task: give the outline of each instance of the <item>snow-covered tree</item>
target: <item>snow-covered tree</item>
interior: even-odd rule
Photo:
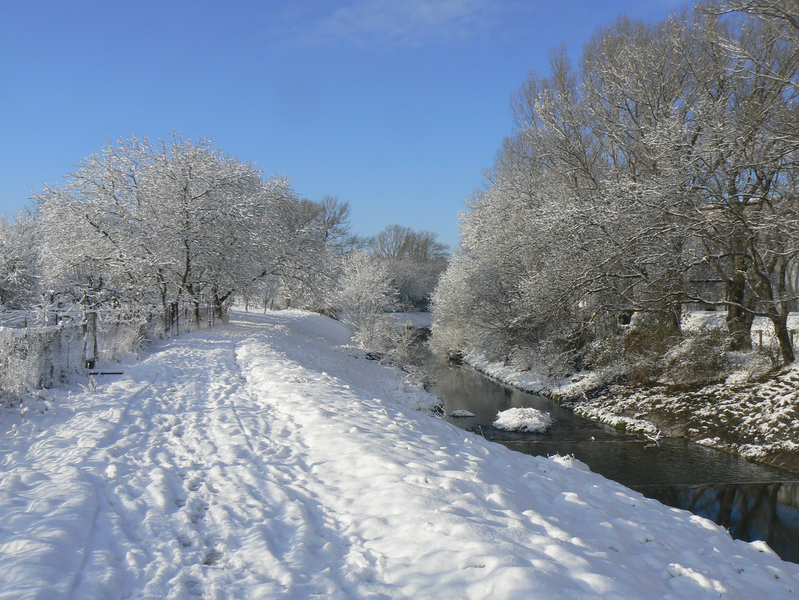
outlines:
[[[339,201],[336,197],[327,196],[320,201],[301,199],[286,211],[283,218],[286,234],[279,252],[274,257],[264,274],[264,285],[260,286],[268,294],[271,304],[278,296],[290,306],[302,307],[326,313],[331,310],[331,294],[335,291],[344,260],[357,244],[357,238],[350,231],[350,209],[348,203]]]
[[[658,24],[637,23],[622,17],[613,26],[599,31],[586,45],[577,70],[562,50],[553,52],[547,79],[531,74],[512,102],[516,130],[503,146],[481,192],[473,198],[461,226],[461,251],[435,292],[436,338],[486,350],[496,358],[508,358],[556,341],[555,354],[575,354],[601,323],[638,310],[678,331],[682,303],[703,302],[727,309],[732,348],[746,347],[753,316],[766,316],[774,324],[786,363],[794,359],[785,323],[788,307],[797,299],[786,283],[797,266],[795,222],[797,136],[788,133],[787,123],[796,123],[797,51],[771,23],[755,20],[724,21],[702,7]]]
[[[338,317],[353,327],[353,338],[362,348],[383,351],[390,350],[394,335],[395,325],[392,313],[397,305],[396,289],[392,282],[389,270],[384,262],[364,251],[357,251],[346,259],[335,298]]]
[[[212,302],[218,310],[232,294],[270,272],[291,235],[285,217],[295,209],[298,202],[286,179],[278,177],[262,183],[259,172],[250,164],[243,163],[213,147],[208,139],[194,143],[176,134],[153,145],[136,137],[107,143],[101,152],[81,161],[64,187],[49,186],[36,197],[43,269],[49,286],[60,289],[71,289],[76,296],[90,295],[94,301],[116,298],[166,305],[181,300]]]
[[[425,309],[441,274],[446,267],[448,256],[448,247],[436,241],[436,234],[427,230],[417,231],[398,225],[390,225],[369,240],[368,245],[374,255],[384,261],[391,274],[401,300],[408,308]]]
[[[13,221],[4,216],[0,218],[0,308],[17,309],[28,308],[37,293],[39,282],[35,233],[35,225],[32,214],[27,210],[23,210],[14,217]]]

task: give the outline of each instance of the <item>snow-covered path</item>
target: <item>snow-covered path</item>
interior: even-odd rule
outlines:
[[[711,522],[664,506],[590,472],[573,460],[537,458],[516,454],[412,409],[432,400],[424,393],[404,385],[400,373],[365,360],[347,346],[347,328],[318,315],[290,311],[259,316],[235,314],[230,325],[183,336],[162,345],[145,359],[125,368],[125,375],[94,389],[52,393],[21,418],[17,409],[0,416],[0,600],[31,598],[547,598],[798,598],[799,566],[782,562],[763,545],[736,542]]]

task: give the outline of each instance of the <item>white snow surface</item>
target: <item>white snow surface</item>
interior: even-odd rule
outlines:
[[[499,412],[493,424],[498,429],[513,431],[540,432],[545,432],[552,424],[552,418],[548,413],[532,408],[511,408],[506,410]]]
[[[311,313],[287,311],[258,316],[234,313],[228,325],[184,335],[160,345],[120,376],[67,392],[51,392],[0,415],[0,600],[127,598],[332,598],[336,599],[455,598],[537,599],[794,598],[799,594],[799,565],[782,562],[764,544],[733,541],[721,527],[683,511],[669,508],[587,470],[584,465],[567,457],[541,458],[515,453],[415,409],[434,401],[422,391],[406,386],[400,372],[365,359],[348,344],[349,331],[341,324]]]

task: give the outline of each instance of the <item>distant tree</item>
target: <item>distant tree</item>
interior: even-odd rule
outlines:
[[[416,309],[425,309],[440,275],[446,267],[448,256],[448,247],[436,241],[437,234],[429,231],[415,231],[410,228],[397,225],[391,225],[370,239],[368,245],[374,255],[386,264],[397,289],[401,301],[407,305]]]
[[[291,306],[301,306],[315,310],[326,311],[330,309],[330,295],[336,287],[345,259],[357,243],[357,238],[351,232],[349,204],[329,195],[318,202],[302,198],[286,216],[288,236],[277,258],[273,260],[266,276],[279,283],[277,288],[270,284],[272,291],[281,293]]]

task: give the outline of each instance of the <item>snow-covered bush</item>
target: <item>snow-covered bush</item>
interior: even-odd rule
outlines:
[[[519,371],[532,371],[552,380],[562,379],[574,373],[577,360],[577,355],[569,345],[569,340],[561,336],[554,336],[551,338],[543,340],[534,345],[527,345],[514,349],[507,358],[506,363]]]
[[[366,252],[356,252],[346,261],[336,294],[334,299],[338,317],[353,328],[353,340],[362,348],[386,352],[391,349],[394,341],[396,324],[392,313],[397,303],[396,290],[392,284],[388,270],[384,263]]]
[[[684,338],[667,351],[663,357],[662,362],[664,369],[663,377],[676,384],[689,385],[708,383],[724,378],[729,372],[731,364],[727,357],[728,337],[724,329],[709,327],[687,333]]]
[[[0,328],[0,389],[5,396],[23,394],[29,390],[53,387],[68,380],[74,373],[82,368],[81,357],[83,346],[83,338],[79,325],[74,325],[19,329],[7,328]]]
[[[391,342],[391,346],[388,352],[390,356],[397,364],[404,365],[410,365],[415,362],[417,341],[421,332],[410,320],[406,320],[404,323],[396,324],[394,328]]]
[[[431,332],[430,347],[436,353],[454,361],[461,360],[470,349],[469,339],[475,328],[472,322],[470,307],[472,303],[468,278],[467,259],[461,252],[456,252],[450,262],[449,267],[442,275],[433,294],[431,310],[433,317]]]
[[[648,383],[658,380],[663,368],[661,359],[679,339],[679,330],[670,316],[659,313],[643,315],[635,321],[631,327],[625,332],[623,342],[623,358],[629,366],[628,379],[633,382]]]
[[[591,343],[585,354],[585,362],[587,367],[591,369],[601,369],[619,364],[622,360],[624,353],[624,331],[617,329],[615,330],[606,332],[602,335],[595,338]]]

